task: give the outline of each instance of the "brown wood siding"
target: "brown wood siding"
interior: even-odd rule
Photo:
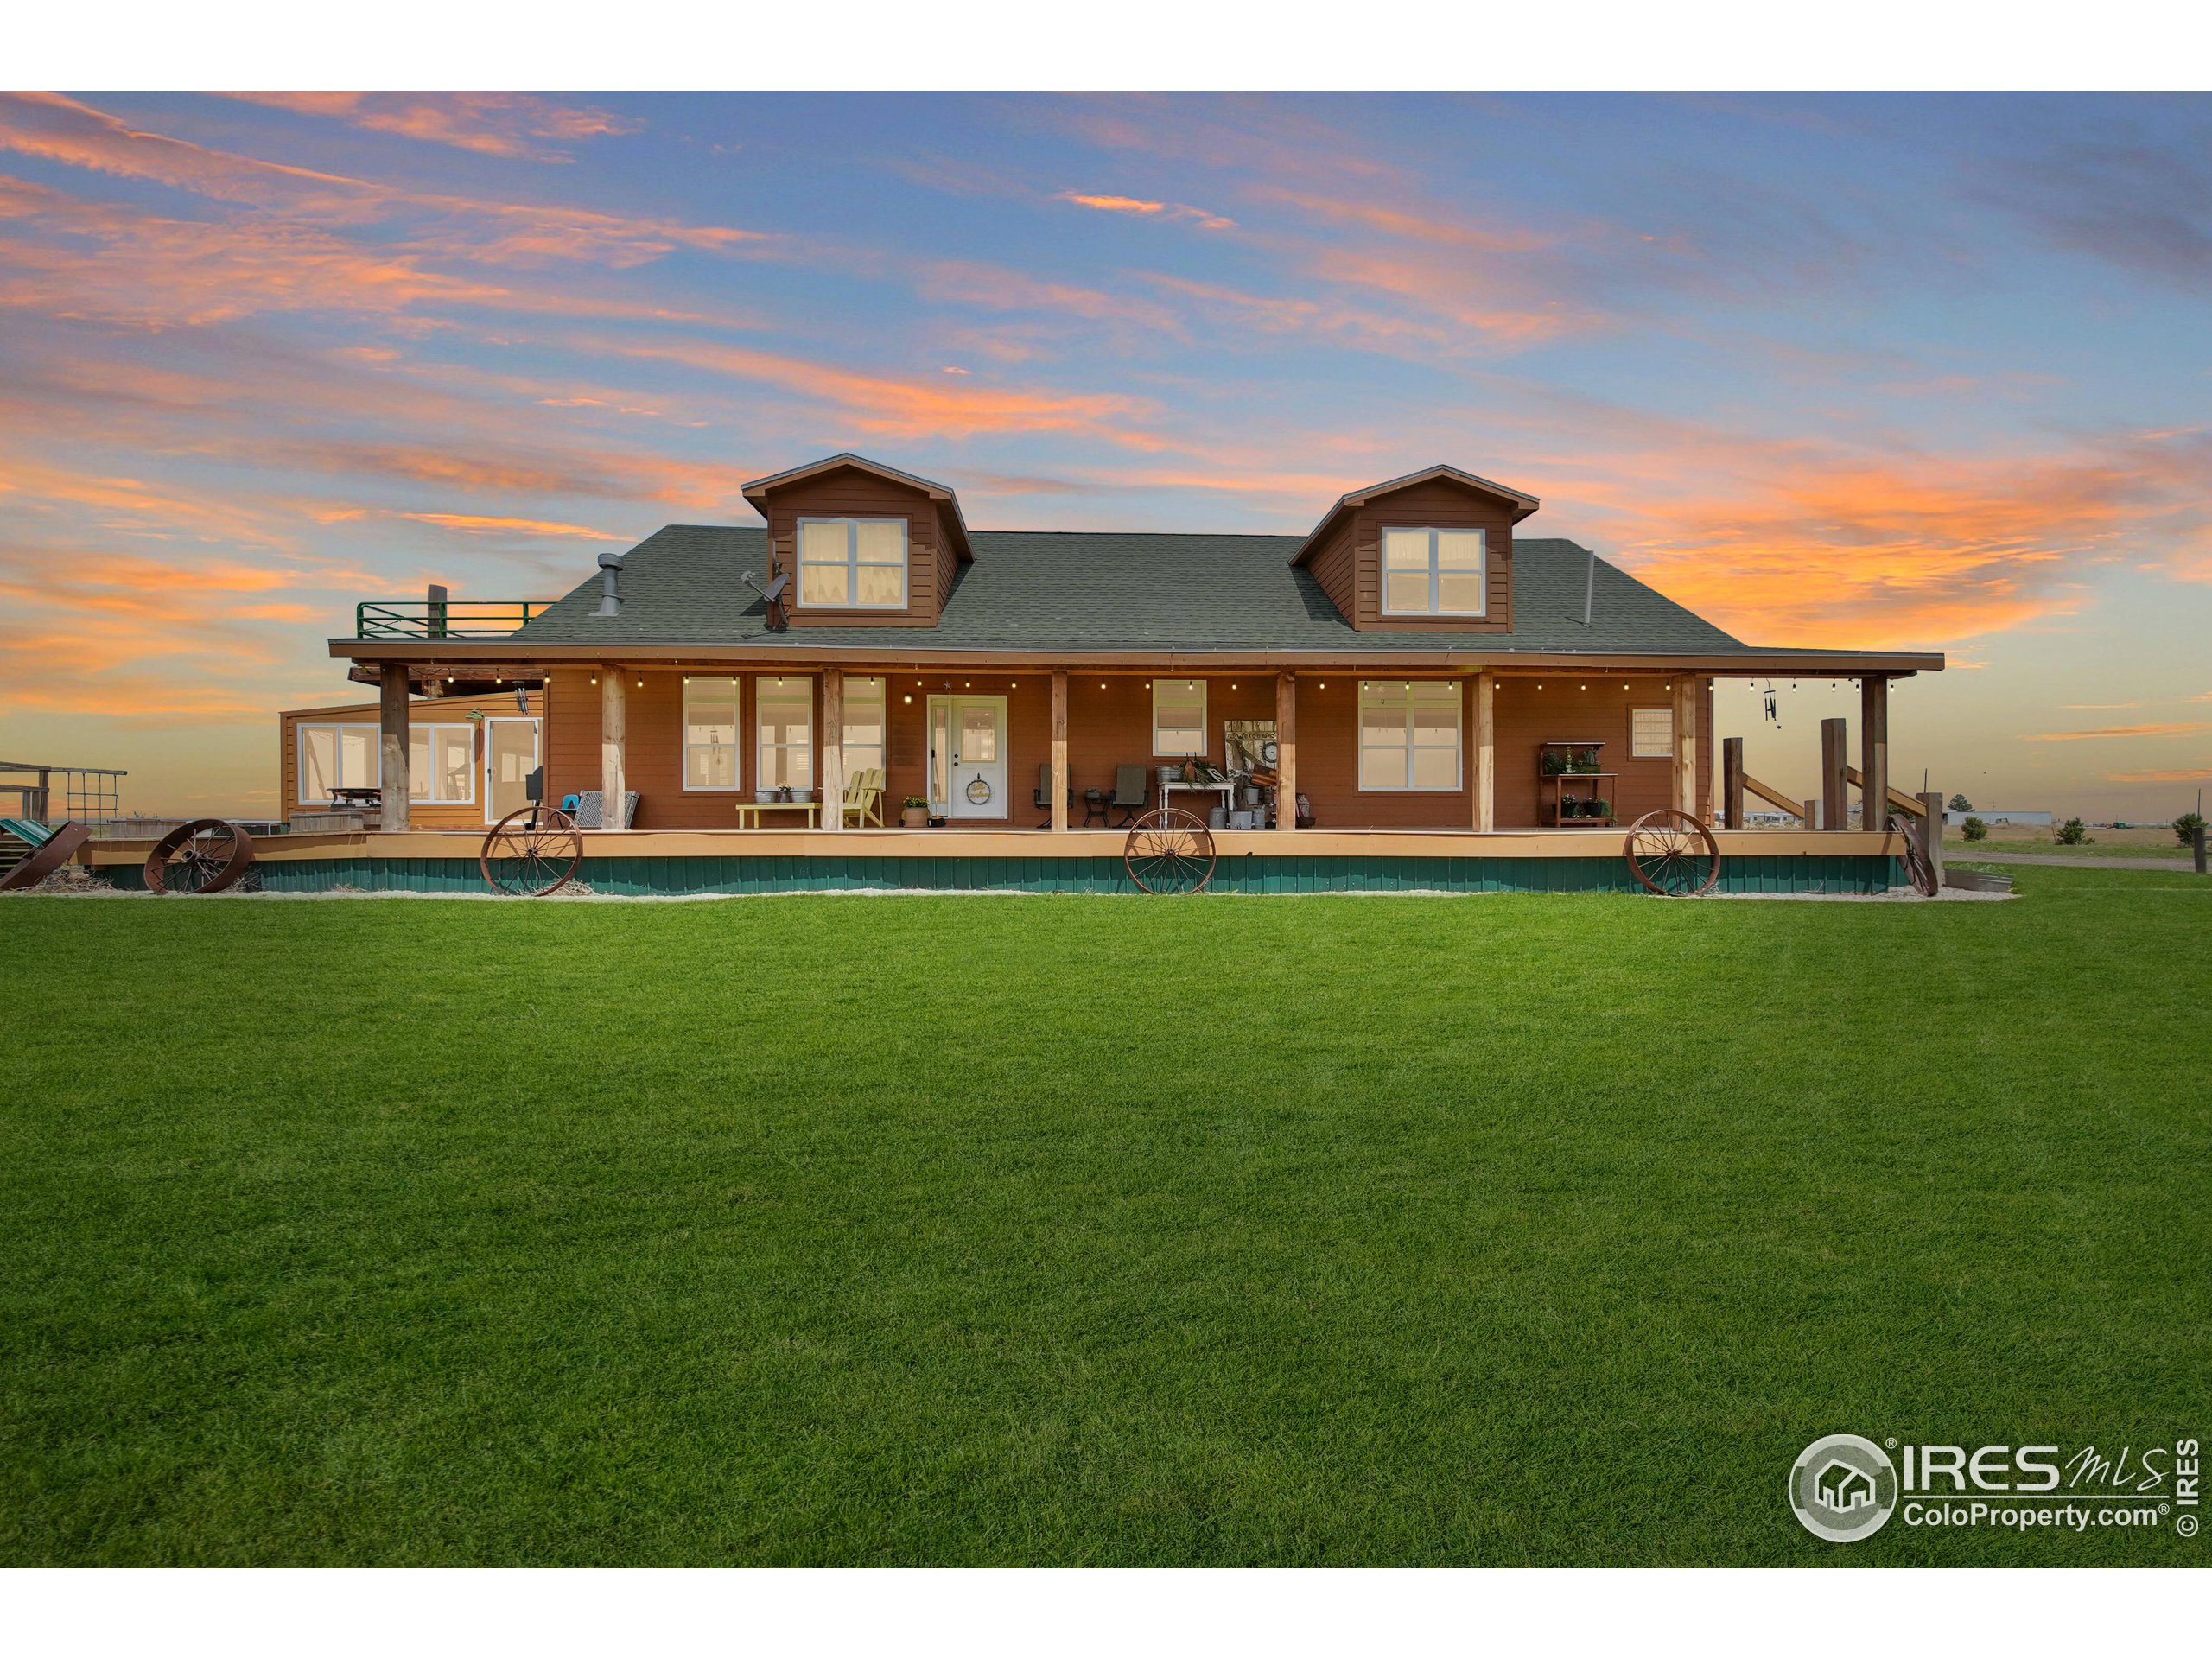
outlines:
[[[1439,478],[1375,499],[1346,518],[1354,577],[1347,617],[1356,629],[1424,632],[1478,633],[1510,632],[1511,625],[1511,581],[1513,522],[1510,505],[1447,480]],[[1381,588],[1381,535],[1385,527],[1478,528],[1485,532],[1485,616],[1429,618],[1383,615]]]
[[[1353,549],[1354,517],[1347,514],[1340,520],[1307,562],[1310,571],[1342,615],[1356,626],[1356,572]]]
[[[1297,788],[1312,804],[1316,829],[1472,828],[1474,715],[1472,677],[1411,677],[1416,678],[1457,677],[1460,685],[1461,741],[1461,787],[1451,791],[1362,791],[1358,785],[1358,702],[1361,681],[1379,677],[1331,674],[1298,677]]]
[[[794,629],[817,626],[934,627],[937,624],[957,555],[944,535],[937,504],[925,493],[855,468],[842,467],[799,481],[768,495],[767,515],[772,575],[789,575],[791,602],[785,612]],[[905,518],[908,526],[907,604],[903,609],[810,608],[798,602],[797,527],[800,518]],[[735,585],[739,572],[732,570],[729,580]]]
[[[307,805],[297,799],[298,775],[297,728],[302,724],[348,724],[379,727],[380,705],[368,702],[282,711],[279,716],[279,785],[277,817],[287,818]],[[512,692],[498,692],[474,697],[410,699],[410,727],[466,723],[473,711],[495,717],[518,717]],[[414,800],[409,804],[411,826],[429,830],[466,830],[483,825],[483,738],[480,728],[473,745],[474,802],[461,804],[442,804]],[[531,692],[529,712],[540,719],[541,755],[546,752],[547,733],[544,693]]]
[[[1601,741],[1601,769],[1620,774],[1613,790],[1614,817],[1623,823],[1671,804],[1670,757],[1630,758],[1630,709],[1671,706],[1670,677],[1584,677],[1570,673],[1558,677],[1499,677],[1494,704],[1497,740],[1497,826],[1501,829],[1539,826],[1539,802],[1548,798],[1549,785],[1539,777],[1538,745],[1548,740]],[[1709,798],[1713,746],[1709,735],[1712,701],[1711,681],[1702,681],[1697,749],[1700,804]]]
[[[1497,827],[1517,830],[1538,825],[1537,744],[1552,738],[1602,739],[1606,769],[1622,774],[1614,791],[1616,816],[1624,821],[1669,804],[1669,760],[1629,758],[1629,710],[1669,703],[1663,677],[1583,679],[1499,676],[1496,691]],[[1450,791],[1362,792],[1357,779],[1358,675],[1328,672],[1298,677],[1299,788],[1312,801],[1319,829],[1467,829],[1472,824],[1473,677],[1452,676],[1461,686],[1461,788]],[[924,673],[854,666],[847,679],[874,674],[887,680],[887,822],[893,823],[904,797],[927,795],[927,702],[931,695],[1002,696],[1008,700],[1007,816],[977,823],[1033,828],[1046,816],[1032,804],[1040,767],[1051,760],[1050,674]],[[734,828],[735,801],[750,798],[756,775],[757,676],[742,676],[737,791],[686,792],[681,789],[682,674],[632,671],[627,689],[628,779],[641,797],[635,828],[661,830]],[[1069,779],[1077,802],[1070,822],[1081,826],[1085,787],[1111,791],[1118,764],[1160,765],[1151,751],[1152,682],[1143,676],[1069,673]],[[599,691],[586,671],[557,672],[550,683],[544,738],[550,798],[599,785]],[[1208,759],[1221,763],[1224,721],[1275,719],[1272,674],[1197,677],[1206,679]],[[1712,682],[1700,680],[1698,801],[1708,801],[1716,744],[1712,733]],[[814,683],[817,776],[822,737],[819,678]]]

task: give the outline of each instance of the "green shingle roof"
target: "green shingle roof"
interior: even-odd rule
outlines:
[[[1590,552],[1568,539],[1515,538],[1512,630],[1509,632],[1355,632],[1307,571],[1289,563],[1304,540],[1300,536],[971,531],[974,562],[963,567],[937,628],[848,626],[767,630],[763,601],[739,579],[746,571],[765,582],[768,566],[764,528],[671,525],[633,549],[620,578],[623,610],[617,618],[595,618],[601,583],[594,574],[518,632],[518,641],[563,645],[879,646],[902,655],[917,650],[1019,652],[1485,651],[1719,653],[1745,652],[1744,644],[1602,559],[1597,561],[1592,626],[1580,622]]]

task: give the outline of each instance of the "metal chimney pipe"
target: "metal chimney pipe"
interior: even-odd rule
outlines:
[[[1590,553],[1586,575],[1586,591],[1582,618],[1582,626],[1588,628],[1592,623],[1594,593],[1594,581],[1597,556],[1593,550]]]
[[[599,556],[598,563],[602,573],[603,592],[600,604],[594,614],[602,618],[618,616],[621,610],[619,579],[625,564],[626,555],[606,551]]]

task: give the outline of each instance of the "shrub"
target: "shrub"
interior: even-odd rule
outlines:
[[[1961,827],[1964,840],[1970,842],[1979,842],[1986,839],[1988,835],[1988,825],[1978,817],[1969,816],[1963,820]]]
[[[2094,838],[2088,835],[2083,821],[2079,817],[2068,819],[2056,832],[2056,842],[2063,845],[2080,845],[2090,842]]]
[[[2190,810],[2174,820],[2171,826],[2179,842],[2183,845],[2191,845],[2196,833],[2204,829],[2206,821],[2202,814]]]

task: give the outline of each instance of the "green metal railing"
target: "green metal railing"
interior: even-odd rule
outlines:
[[[544,600],[423,600],[358,602],[356,608],[356,638],[423,639],[489,638],[512,633],[556,602]]]

